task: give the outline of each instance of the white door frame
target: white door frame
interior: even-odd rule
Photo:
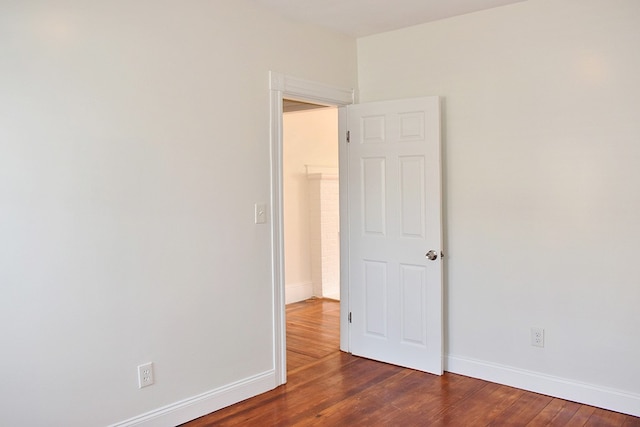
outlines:
[[[354,102],[354,90],[336,87],[297,78],[270,71],[270,104],[271,198],[272,275],[273,297],[273,323],[274,369],[276,386],[286,383],[287,376],[286,363],[286,326],[285,303],[284,261],[283,184],[283,98],[330,106],[344,107]],[[346,179],[340,179],[340,229],[345,231],[340,233],[340,278],[341,282],[340,291],[340,348],[348,352],[348,268],[348,238],[347,228],[348,223]],[[339,169],[346,172],[346,143],[346,109],[339,108]]]

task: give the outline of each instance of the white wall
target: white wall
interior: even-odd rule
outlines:
[[[7,0],[0,7],[0,334],[1,338],[0,425],[59,426],[96,426],[115,423],[273,370],[272,291],[269,225],[254,225],[253,205],[270,199],[269,108],[269,69],[342,87],[356,86],[355,40],[282,20],[244,0],[188,1],[142,0],[89,2],[78,0],[58,2]],[[156,363],[156,385],[141,390],[137,389],[136,365],[149,361]]]
[[[512,367],[520,374],[544,374],[536,379],[565,379],[575,385],[586,383],[601,391],[612,389],[623,392],[609,402],[593,402],[640,415],[640,342],[638,335],[640,296],[639,248],[640,236],[640,25],[640,3],[636,0],[533,0],[357,40],[360,100],[367,101],[429,95],[444,96],[447,279],[446,284],[446,346],[450,370],[497,377]],[[529,333],[532,326],[545,328],[546,348],[531,347]]]
[[[325,298],[340,300],[340,227],[339,182],[338,167],[314,167],[308,166],[307,171],[310,207],[310,241],[312,248],[312,276],[314,295]]]
[[[312,241],[311,237],[309,187],[306,165],[338,166],[338,124],[336,107],[290,112],[283,114],[283,141],[284,213],[285,225],[284,229],[285,249],[285,294],[287,303],[303,300],[314,296],[312,266]]]

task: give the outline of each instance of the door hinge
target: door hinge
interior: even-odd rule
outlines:
[[[353,313],[349,312],[348,319],[349,323],[352,323],[352,314]]]
[[[350,131],[347,131],[347,133],[346,137],[347,143],[350,143]]]

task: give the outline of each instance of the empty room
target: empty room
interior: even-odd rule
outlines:
[[[0,4],[0,406],[1,426],[177,426],[243,402],[284,393],[301,375],[287,369],[287,320],[293,306],[286,304],[283,198],[283,103],[285,99],[331,107],[338,117],[340,298],[327,317],[335,326],[332,355],[313,363],[345,361],[344,376],[354,379],[378,369],[404,369],[417,391],[429,381],[454,385],[466,378],[485,389],[502,386],[549,399],[546,415],[561,402],[576,406],[573,425],[637,425],[640,414],[640,248],[640,2],[633,0],[322,1],[318,0],[63,0],[3,0]],[[391,416],[405,399],[429,416],[409,423],[463,425],[464,414],[429,410],[435,401],[410,388],[386,401],[388,418],[355,419],[359,401],[377,395],[364,393],[330,409],[327,401],[308,396],[309,420],[283,414],[278,425],[309,424],[398,425]],[[540,420],[514,412],[509,425],[540,424]],[[326,384],[339,381],[328,368]]]

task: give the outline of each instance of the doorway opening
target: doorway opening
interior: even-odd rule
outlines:
[[[283,113],[285,100],[291,100],[331,107],[337,107],[339,152],[339,170],[346,170],[346,110],[342,108],[354,102],[354,90],[301,79],[270,71],[271,151],[271,219],[272,235],[273,331],[274,363],[274,372],[277,385],[285,384],[287,380],[286,353],[285,274],[284,206],[283,199],[284,188],[283,159]],[[340,255],[341,259],[340,280],[341,285],[340,298],[340,349],[348,352],[348,272],[346,268],[345,255],[348,251],[348,244],[344,234],[340,234]],[[345,221],[348,216],[346,198],[346,186],[339,182],[340,214],[340,229],[348,225]]]
[[[287,372],[291,371],[322,358],[339,347],[339,307],[340,291],[340,244],[338,150],[338,107],[314,104],[284,98],[283,103],[283,176],[284,275],[287,330]],[[300,315],[304,312],[306,326],[324,327],[324,342],[320,346],[319,339],[309,328],[299,327]],[[329,316],[338,322],[327,322]]]
[[[285,99],[283,103],[283,181],[285,276],[285,303],[289,304],[312,298],[340,299],[339,252],[339,198],[338,153],[338,113],[336,108]]]

